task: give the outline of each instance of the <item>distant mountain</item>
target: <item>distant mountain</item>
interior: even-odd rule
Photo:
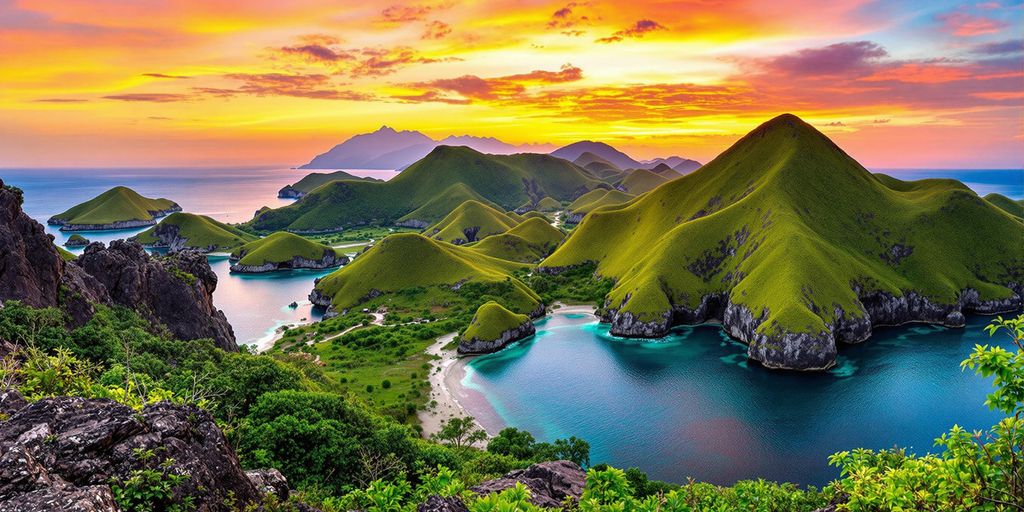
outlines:
[[[616,283],[604,301],[603,317],[615,336],[662,337],[675,325],[720,321],[730,335],[748,344],[748,357],[772,368],[812,370],[834,366],[839,343],[858,343],[870,337],[874,326],[924,322],[962,328],[966,314],[1007,312],[1020,308],[1024,291],[1024,245],[1020,244],[1024,223],[954,180],[901,181],[884,175],[873,175],[820,132],[793,115],[782,115],[759,126],[695,173],[669,181],[625,204],[605,206],[586,215],[573,233],[540,267],[553,272],[588,262],[597,263],[596,273]],[[992,198],[1012,210],[1013,204]]]
[[[355,136],[336,146],[329,151],[314,158],[311,162],[300,167],[302,169],[378,169],[401,170],[427,155],[436,147],[441,145],[470,147],[483,153],[496,154],[511,154],[549,148],[545,145],[530,145],[516,146],[491,137],[479,137],[467,135],[452,136],[436,141],[418,131],[396,131],[386,125],[374,132]]]
[[[684,158],[677,156],[673,156],[666,158],[657,158],[650,160],[642,161],[642,168],[653,170],[658,166],[663,164],[674,170],[680,174],[687,174],[699,168],[702,164],[694,160]]]
[[[259,231],[286,230],[300,232],[334,231],[358,225],[399,225],[425,227],[440,220],[465,201],[470,199],[499,206],[505,212],[529,202],[538,202],[548,195],[556,201],[570,201],[594,188],[607,185],[572,163],[547,155],[528,153],[509,155],[487,155],[467,147],[440,146],[396,177],[386,182],[375,182],[346,180],[330,182],[314,190],[291,205],[259,213],[249,224]]]
[[[553,156],[573,162],[580,158],[584,153],[589,153],[620,169],[629,169],[641,167],[641,163],[628,156],[628,155],[605,143],[590,141],[580,141],[560,148],[550,153]]]

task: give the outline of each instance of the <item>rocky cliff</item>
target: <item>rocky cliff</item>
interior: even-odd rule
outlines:
[[[516,341],[524,339],[535,334],[535,328],[531,320],[519,325],[519,326],[503,331],[497,339],[490,340],[472,339],[460,341],[457,350],[459,354],[481,354],[495,352]]]
[[[244,273],[261,273],[279,270],[298,269],[323,269],[332,268],[349,263],[349,257],[342,255],[337,255],[334,250],[326,251],[321,259],[315,260],[307,259],[300,256],[295,256],[290,260],[279,262],[267,262],[261,265],[243,265],[239,263],[232,264],[230,268],[231,272]]]
[[[64,261],[43,226],[26,215],[21,209],[20,195],[0,182],[0,300],[19,300],[34,307],[61,307],[69,313],[73,325],[82,325],[93,315],[93,304],[121,305],[134,309],[151,321],[166,325],[175,336],[181,339],[213,338],[225,350],[237,350],[234,334],[223,313],[213,306],[212,296],[218,280],[203,256],[192,251],[161,258],[149,256],[138,243],[114,241],[109,248],[100,243],[89,244],[83,255],[72,261]]]
[[[186,477],[173,491],[173,496],[158,506],[180,505],[189,500],[197,511],[240,510],[250,505],[258,505],[267,491],[287,498],[287,484],[277,471],[244,472],[234,452],[211,416],[202,409],[165,403],[148,406],[140,412],[110,400],[63,397],[51,398],[28,404],[13,390],[0,391],[0,411],[8,417],[0,431],[0,511],[58,510],[103,511],[117,510],[111,485],[129,479],[137,470],[154,469]],[[164,470],[159,464],[170,460]],[[227,505],[232,499],[238,508]]]
[[[156,225],[153,231],[153,236],[157,240],[153,243],[144,244],[145,248],[164,249],[171,253],[183,250],[188,246],[188,238],[180,236],[181,226],[170,223],[163,223]],[[206,252],[211,252],[215,250],[217,246],[209,246],[201,249]]]

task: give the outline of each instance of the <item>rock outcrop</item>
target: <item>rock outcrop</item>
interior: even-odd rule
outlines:
[[[154,322],[164,324],[175,337],[184,340],[211,338],[224,350],[238,350],[232,329],[224,314],[213,305],[212,296],[217,284],[217,277],[210,267],[204,255],[198,251],[184,250],[158,258],[149,256],[138,242],[116,240],[107,248],[101,243],[90,244],[75,262],[103,285],[114,303],[134,308]]]
[[[188,238],[184,237],[180,235],[181,229],[181,225],[166,223],[157,224],[152,233],[156,241],[152,243],[143,244],[146,248],[165,249],[171,253],[177,252],[183,250],[188,247]],[[215,250],[217,246],[210,246],[203,248],[196,248],[206,252],[211,252]]]
[[[504,331],[497,339],[490,340],[472,339],[460,341],[457,350],[459,354],[479,354],[495,352],[514,342],[527,338],[534,335],[536,331],[532,321],[528,321],[518,326]]]
[[[336,267],[349,263],[349,256],[341,255],[337,255],[334,250],[326,251],[321,259],[315,260],[304,258],[300,256],[295,256],[290,260],[278,262],[267,262],[261,265],[245,265],[238,263],[231,264],[230,271],[238,273],[261,273],[270,272],[278,270],[299,269],[324,269]]]
[[[675,325],[692,325],[714,320],[719,321],[730,335],[748,345],[748,357],[769,368],[801,370],[822,370],[834,366],[838,343],[861,343],[870,337],[875,326],[893,326],[917,322],[934,324],[955,328],[965,326],[965,313],[996,314],[1021,310],[1024,291],[1019,284],[1009,284],[1015,295],[1004,299],[981,301],[979,291],[972,289],[963,290],[954,304],[937,303],[912,291],[896,296],[886,293],[857,291],[862,309],[856,312],[846,312],[837,307],[834,312],[835,319],[825,332],[805,333],[782,331],[765,334],[758,330],[769,312],[765,310],[757,316],[745,305],[733,303],[725,293],[706,295],[695,309],[676,306],[656,320],[642,321],[631,313],[610,309],[606,309],[601,320],[611,324],[610,333],[617,336],[647,338],[664,337]]]
[[[46,234],[42,225],[22,212],[20,195],[0,182],[0,300],[18,300],[34,307],[60,307],[67,311],[74,326],[83,325],[94,313],[93,304],[120,305],[132,308],[151,321],[165,325],[179,339],[213,338],[225,350],[237,350],[234,334],[223,313],[214,307],[212,298],[218,280],[203,255],[188,251],[160,258],[149,256],[137,242],[113,241],[108,249],[101,243],[93,243],[86,247],[84,254],[72,261],[63,261],[50,235]]]
[[[58,396],[23,405],[13,412],[0,430],[0,510],[116,510],[110,485],[114,482],[127,480],[136,470],[157,468],[161,462],[170,460],[168,472],[188,477],[174,489],[170,504],[190,499],[198,511],[236,510],[225,503],[232,500],[240,508],[260,502],[264,493],[260,487],[288,487],[277,480],[277,472],[258,472],[273,475],[275,483],[267,485],[262,477],[256,482],[243,471],[236,456],[210,414],[198,408],[164,403],[148,406],[140,412],[110,400]]]
[[[562,460],[545,462],[532,465],[524,469],[513,471],[497,479],[486,481],[471,489],[474,493],[484,496],[504,491],[520,483],[529,489],[531,496],[530,501],[537,506],[548,508],[561,508],[567,499],[578,501],[583,491],[586,480],[586,474],[576,463]],[[417,508],[417,512],[464,512],[468,509],[459,497],[451,497],[432,496]]]

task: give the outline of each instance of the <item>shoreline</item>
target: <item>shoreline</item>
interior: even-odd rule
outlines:
[[[426,349],[426,354],[438,357],[430,362],[429,381],[431,388],[429,399],[438,402],[435,407],[417,412],[422,429],[422,436],[429,439],[431,435],[439,431],[443,422],[453,417],[471,417],[478,427],[486,432],[490,438],[498,433],[489,431],[461,402],[471,398],[470,392],[461,386],[461,381],[465,378],[467,365],[474,359],[485,354],[459,356],[455,350],[445,350],[444,347],[454,339],[457,333],[450,333],[440,337]],[[542,319],[557,314],[586,314],[593,315],[597,307],[590,305],[566,305],[557,301],[553,307]]]

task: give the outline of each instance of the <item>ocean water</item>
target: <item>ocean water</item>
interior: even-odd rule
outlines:
[[[179,203],[185,211],[209,216],[223,222],[236,223],[250,220],[258,209],[264,206],[277,207],[286,205],[294,200],[277,198],[277,191],[283,186],[296,182],[311,171],[269,167],[265,168],[167,169],[0,169],[0,179],[25,191],[25,212],[44,225],[48,218],[117,185],[127,186],[148,197],[165,197]],[[317,271],[298,270],[255,275],[231,274],[226,255],[211,255],[208,260],[219,279],[213,302],[225,312],[239,343],[252,344],[271,337],[275,329],[282,325],[318,319],[323,313],[314,311],[307,298],[315,279],[328,274],[331,270]],[[108,242],[130,237],[145,229],[81,232],[92,241]],[[352,174],[388,179],[396,174],[392,171],[350,170]],[[71,235],[47,224],[46,230],[60,246]],[[293,300],[299,304],[297,308],[288,307]],[[83,248],[70,249],[79,254]]]
[[[773,372],[747,360],[745,346],[728,338],[718,326],[679,327],[662,340],[642,341],[613,337],[589,315],[557,315],[537,323],[537,335],[502,351],[473,359],[461,384],[470,397],[462,403],[493,434],[507,425],[527,430],[544,442],[575,435],[590,442],[592,463],[606,462],[621,468],[640,467],[654,478],[681,483],[690,478],[726,485],[740,480],[767,476],[774,480],[821,486],[838,477],[837,469],[827,466],[827,457],[834,452],[859,447],[879,449],[901,446],[918,455],[932,450],[934,439],[957,423],[968,430],[988,428],[999,418],[982,404],[990,388],[990,381],[960,370],[959,363],[969,355],[975,343],[995,343],[981,329],[989,319],[971,316],[965,330],[920,325],[878,329],[872,339],[860,345],[841,347],[838,366],[828,373]]]

